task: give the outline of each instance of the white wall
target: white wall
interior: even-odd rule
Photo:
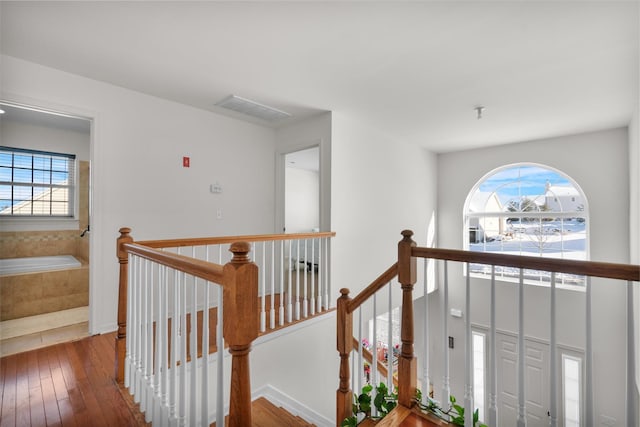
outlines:
[[[630,254],[631,262],[635,264],[640,264],[640,91],[639,93],[635,111],[629,126],[629,158],[630,180]],[[634,289],[635,335],[636,377],[636,387],[640,397],[640,284],[635,284]],[[637,405],[640,412],[640,402]]]
[[[306,233],[310,232],[315,228],[319,228],[319,172],[287,167],[285,171],[285,191],[286,233]]]
[[[396,141],[343,115],[334,112],[332,131],[332,229],[337,233],[332,248],[332,270],[334,297],[338,296],[338,290],[343,287],[350,288],[352,297],[397,261],[397,244],[402,238],[401,231],[408,228],[414,231],[414,240],[420,245],[426,245],[428,225],[434,221],[436,185],[436,156],[422,148]]]
[[[2,118],[0,130],[0,144],[6,146],[20,148],[27,148],[37,150],[68,154],[75,154],[77,160],[84,161],[88,161],[90,152],[90,135],[87,133],[61,129],[53,127],[36,125],[14,120],[9,120]]]
[[[172,238],[214,235],[272,233],[274,221],[274,169],[275,131],[243,122],[39,65],[2,55],[1,97],[5,100],[93,118],[91,155],[93,198],[91,255],[90,332],[95,333],[116,330],[118,265],[115,253],[115,244],[119,227],[130,226],[135,239]],[[216,195],[209,193],[209,185],[218,181],[224,192]],[[182,156],[191,156],[191,168],[182,168]],[[218,208],[223,209],[223,218],[217,221],[215,214]]]
[[[463,210],[465,198],[476,182],[488,172],[503,165],[520,162],[536,162],[559,169],[571,177],[581,186],[588,200],[591,260],[629,263],[629,195],[628,142],[627,128],[604,131],[439,155],[438,162],[438,246],[445,248],[463,248]],[[607,366],[625,366],[625,294],[624,285],[617,282],[611,283],[593,279],[594,364],[599,368],[594,377],[595,397],[595,413],[598,420],[601,414],[615,417],[620,425],[624,425],[624,397],[625,369],[601,369]],[[558,340],[561,345],[583,347],[584,296],[581,292],[560,291],[559,296]],[[548,291],[545,287],[527,286],[525,294],[525,335],[545,339],[548,329]],[[499,283],[497,324],[499,329],[513,331],[517,324],[517,293],[514,285]],[[463,320],[450,317],[450,335],[455,337],[458,344],[451,354],[452,371],[458,376],[452,379],[453,393],[462,397],[463,369]],[[488,326],[488,285],[485,279],[472,280],[472,322]],[[440,355],[439,303],[436,298],[432,298],[430,319],[434,324],[435,332],[431,346],[433,369],[440,369],[442,361]],[[452,307],[464,308],[464,280],[460,266],[449,268]],[[435,376],[436,391],[441,390],[441,377]]]

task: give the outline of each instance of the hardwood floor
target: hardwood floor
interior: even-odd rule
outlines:
[[[115,336],[114,332],[7,356],[0,358],[0,427],[45,426],[109,427],[114,426],[149,426],[127,390],[119,387],[114,380]],[[253,427],[308,427],[313,425],[268,402],[264,397],[253,402]]]
[[[0,358],[0,391],[2,395],[2,403],[0,409],[0,427],[19,426],[146,426],[141,414],[135,410],[132,402],[125,398],[113,379],[115,332],[91,337]]]

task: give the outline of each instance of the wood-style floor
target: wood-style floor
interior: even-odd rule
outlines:
[[[2,396],[2,403],[0,409],[0,427],[21,426],[146,426],[141,414],[136,411],[131,401],[125,398],[113,379],[115,333],[111,333],[92,337],[0,358],[0,392]]]
[[[7,356],[0,359],[0,427],[43,426],[97,426],[145,426],[149,426],[126,390],[118,386],[114,380],[115,332]],[[313,425],[262,398],[253,402],[253,427],[309,427]]]

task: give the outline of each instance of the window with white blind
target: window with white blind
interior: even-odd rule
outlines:
[[[0,147],[0,216],[7,217],[53,217],[70,218],[74,217],[75,180],[75,155],[6,147]]]

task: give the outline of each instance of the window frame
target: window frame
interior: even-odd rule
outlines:
[[[35,187],[45,188],[49,191],[56,189],[67,189],[67,196],[64,201],[67,205],[66,214],[53,214],[54,199],[47,202],[50,214],[16,214],[12,213],[0,215],[3,221],[34,223],[44,221],[48,222],[52,221],[60,223],[77,222],[78,208],[77,192],[78,184],[78,162],[76,154],[52,152],[48,151],[6,146],[0,146],[0,152],[11,155],[12,159],[10,166],[2,166],[3,169],[10,169],[11,181],[0,181],[0,185],[9,186],[11,191],[10,198],[5,200],[11,202],[7,207],[11,207],[15,204],[14,187],[24,187],[32,189],[31,199],[21,201],[33,204],[37,197],[32,192]],[[67,173],[67,184],[52,183],[53,175],[56,171],[52,163],[56,161],[65,161],[66,171],[57,171]],[[13,159],[15,155],[31,156],[31,167],[16,167]],[[14,179],[16,169],[32,172],[30,182],[21,182]],[[51,177],[49,183],[38,183],[34,178],[34,171],[49,173]],[[38,168],[34,166],[34,157],[47,157],[49,161],[49,168]]]
[[[562,171],[544,164],[529,162],[518,162],[504,165],[493,169],[480,178],[469,191],[464,202],[462,224],[463,250],[471,250],[470,241],[472,227],[469,221],[473,218],[477,218],[479,225],[483,218],[521,218],[540,218],[541,227],[543,218],[560,218],[564,219],[583,218],[585,223],[585,235],[584,260],[590,260],[589,206],[587,198],[583,190],[575,180]],[[497,174],[510,169],[517,169],[525,167],[539,168],[558,175],[570,183],[582,199],[583,203],[583,210],[559,211],[518,211],[514,212],[508,211],[504,208],[500,211],[471,212],[471,206],[475,196],[483,184],[490,178]],[[566,289],[581,290],[585,289],[584,281],[579,284],[564,283],[562,277],[557,280],[557,286]],[[544,280],[540,277],[536,279],[525,278],[525,284],[549,286],[549,282]],[[518,282],[520,278],[500,275],[496,271],[496,279],[506,282]],[[472,272],[471,277],[490,280],[490,275],[484,272]],[[536,256],[535,252],[525,252],[520,255]],[[521,200],[526,200],[529,195],[520,195]],[[564,239],[561,239],[563,249],[560,253],[564,254]],[[484,251],[494,253],[505,253],[502,251]],[[463,275],[467,275],[467,268],[465,264]],[[490,197],[497,192],[493,190]],[[486,239],[483,235],[483,240],[486,244]],[[518,182],[519,178],[512,181]],[[545,254],[539,254],[542,258]]]

